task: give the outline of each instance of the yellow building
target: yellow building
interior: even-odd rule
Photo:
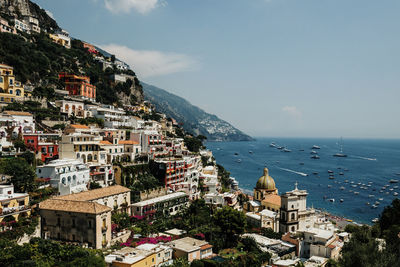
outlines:
[[[18,221],[22,217],[26,217],[30,216],[31,212],[29,205],[29,195],[26,193],[14,193],[14,189],[13,185],[0,185],[0,222],[2,222],[6,217],[10,216],[14,217],[11,219]]]
[[[65,48],[70,49],[71,47],[71,39],[68,32],[64,30],[62,30],[58,32],[53,34],[49,34],[50,39],[54,42],[65,47]]]
[[[247,205],[246,210],[249,211],[258,212],[262,210],[267,209],[278,213],[281,205],[281,198],[278,194],[278,191],[275,185],[274,179],[270,176],[267,168],[265,168],[263,175],[258,180],[254,189],[254,201],[250,201]]]
[[[129,247],[125,247],[118,251],[117,251],[110,255],[106,256],[105,260],[108,265],[112,267],[153,267],[157,266],[156,263],[156,251],[150,251],[140,250],[135,248]]]
[[[18,80],[17,82],[14,75],[14,71],[13,67],[4,64],[0,64],[0,102],[7,103],[9,103],[23,99],[25,94],[23,85]]]

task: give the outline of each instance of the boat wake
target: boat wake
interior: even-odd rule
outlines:
[[[352,156],[359,159],[362,159],[372,161],[377,161],[377,159],[376,158],[372,158],[357,156]]]
[[[301,175],[302,176],[308,176],[308,174],[301,172],[296,171],[284,168],[276,167],[279,169],[289,172]]]

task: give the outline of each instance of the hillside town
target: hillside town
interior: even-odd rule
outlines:
[[[160,113],[158,120],[144,119],[145,115],[154,113],[151,103],[146,102],[121,108],[96,102],[96,87],[91,85],[88,77],[60,72],[59,78],[65,86],[64,91],[58,92],[60,99],[47,103],[60,111],[64,121],[43,120],[37,123],[34,115],[25,111],[5,110],[0,114],[1,124],[1,157],[13,158],[32,153],[36,167],[34,182],[39,190],[52,189],[46,199],[35,204],[30,203],[30,194],[36,192],[16,192],[11,178],[4,174],[5,180],[1,186],[1,212],[0,219],[3,231],[12,231],[19,220],[37,216],[39,222],[35,233],[38,237],[105,251],[105,262],[110,266],[166,266],[183,257],[189,263],[197,259],[213,259],[220,256],[201,232],[193,234],[188,230],[174,228],[146,234],[136,232],[138,225],[144,222],[150,223],[160,218],[174,217],[184,213],[192,203],[201,201],[214,212],[226,208],[245,214],[240,237],[253,239],[263,252],[271,256],[262,264],[276,266],[294,266],[303,259],[305,266],[323,266],[331,259],[338,259],[343,244],[348,240],[348,234],[339,229],[323,215],[307,207],[307,191],[298,189],[297,183],[292,191],[279,194],[274,181],[266,168],[254,186],[254,195],[248,196],[240,191],[237,181],[223,173],[217,165],[211,152],[201,145],[195,148],[192,142],[198,138],[183,133],[176,121]],[[11,107],[7,104],[35,99],[32,95],[24,92],[24,85],[15,80],[14,68],[1,63],[0,68],[4,99],[2,107]],[[71,118],[98,119],[102,124],[71,124]],[[273,238],[264,233],[280,233],[281,238]],[[128,222],[121,226],[120,217],[126,216]],[[116,76],[116,81],[124,80],[125,76]],[[64,125],[63,129],[54,129],[54,125]],[[141,113],[142,117],[130,114]],[[223,246],[217,249],[223,251]]]
[[[293,191],[279,192],[272,174],[266,167],[255,178],[253,195],[243,192],[235,178],[216,161],[212,152],[206,148],[206,136],[185,132],[179,122],[157,111],[153,104],[131,94],[134,87],[140,88],[138,79],[129,65],[100,51],[95,45],[81,41],[74,43],[66,30],[42,28],[39,19],[28,14],[0,19],[0,34],[16,35],[25,38],[40,35],[66,50],[79,49],[94,62],[114,88],[120,88],[120,97],[127,90],[127,101],[111,104],[99,100],[99,89],[89,75],[80,70],[74,72],[70,69],[59,71],[50,92],[44,92],[42,86],[35,86],[30,79],[24,83],[18,79],[19,69],[8,62],[0,62],[0,241],[13,243],[12,247],[5,246],[4,251],[21,249],[28,244],[46,247],[45,242],[68,250],[83,249],[93,261],[89,266],[159,267],[164,266],[266,266],[282,267],[297,266],[332,266],[341,256],[342,250],[351,237],[351,221],[333,216],[309,206],[307,202],[308,192],[297,182],[292,185]],[[12,266],[12,259],[3,257],[0,266]],[[54,263],[46,266],[59,266]]]

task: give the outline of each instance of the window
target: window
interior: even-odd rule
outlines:
[[[295,220],[295,214],[293,212],[291,215],[291,220]]]
[[[13,79],[10,79],[9,83],[11,84],[9,85],[13,85]],[[10,90],[11,95],[12,93],[12,91]]]
[[[64,176],[62,179],[62,182],[65,186],[66,182],[66,178]]]

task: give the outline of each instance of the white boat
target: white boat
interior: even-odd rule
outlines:
[[[379,222],[379,219],[377,218],[375,218],[371,220],[373,221],[371,222],[375,223]]]
[[[313,145],[311,149],[320,149],[320,147],[316,145]]]
[[[331,198],[333,199],[329,199],[330,202],[335,202],[335,199]]]
[[[284,148],[283,151],[286,152],[290,152],[292,151],[286,148]]]
[[[340,187],[340,190],[345,190],[345,187],[341,186],[343,187]]]
[[[310,157],[313,159],[319,159],[321,158],[317,155],[314,155]]]
[[[243,161],[240,159],[239,159],[235,162],[240,163]]]
[[[397,183],[400,181],[396,179],[392,179],[388,182],[391,183]]]
[[[396,192],[393,193],[394,196],[398,196],[398,193]]]
[[[340,152],[333,155],[335,157],[347,157],[347,155],[343,153],[343,147],[342,142],[343,144],[342,139],[342,137],[339,144],[340,144]]]
[[[311,154],[315,154],[313,155],[317,154],[317,152],[313,150],[309,153]]]
[[[276,147],[276,144],[273,142],[271,142],[269,146],[272,147]]]
[[[356,191],[355,190],[354,194],[357,195],[360,193]]]
[[[344,202],[344,200],[342,199],[340,199],[340,202]]]

